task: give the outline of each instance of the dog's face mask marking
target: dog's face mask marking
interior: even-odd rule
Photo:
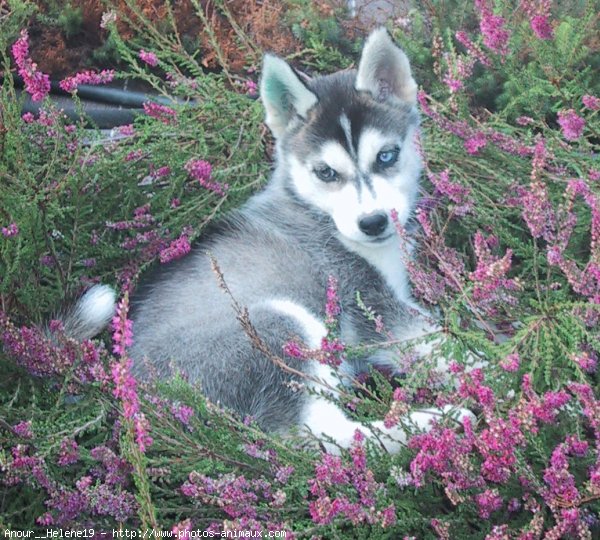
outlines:
[[[330,216],[343,239],[371,246],[385,243],[396,234],[389,214],[396,209],[400,223],[406,222],[412,211],[420,167],[420,158],[414,143],[418,128],[418,115],[415,108],[416,88],[407,58],[383,29],[372,33],[365,45],[357,72],[343,72],[304,82],[281,58],[266,57],[261,87],[262,97],[267,112],[266,121],[277,139],[279,156],[286,164],[291,188],[300,199]]]

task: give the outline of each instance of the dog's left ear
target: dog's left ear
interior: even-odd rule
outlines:
[[[355,87],[358,91],[369,91],[377,101],[385,101],[392,96],[410,104],[416,104],[417,85],[412,76],[409,61],[405,54],[394,42],[384,27],[371,32],[365,43],[359,64]]]

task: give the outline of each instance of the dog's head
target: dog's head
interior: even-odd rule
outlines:
[[[297,197],[331,216],[343,239],[371,246],[384,243],[395,235],[395,228],[390,219],[390,210],[395,209],[402,224],[409,218],[415,201],[421,164],[414,139],[418,130],[419,118],[416,108],[416,83],[412,77],[408,59],[383,28],[373,32],[366,41],[357,71],[345,71],[304,81],[283,59],[270,55],[265,56],[260,94],[266,110],[266,121],[277,141],[279,167],[283,167]]]

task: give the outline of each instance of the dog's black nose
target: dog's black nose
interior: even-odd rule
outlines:
[[[359,220],[359,229],[364,233],[370,236],[377,236],[381,234],[387,228],[388,222],[388,216],[383,213],[374,213],[364,217]]]

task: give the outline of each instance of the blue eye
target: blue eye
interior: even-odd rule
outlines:
[[[335,170],[327,166],[325,166],[318,169],[315,169],[315,173],[319,179],[325,182],[332,182],[338,180],[338,174]]]
[[[398,160],[399,154],[400,149],[397,147],[392,148],[394,149],[380,151],[377,155],[376,161],[379,166],[385,168],[390,166],[394,164]]]

